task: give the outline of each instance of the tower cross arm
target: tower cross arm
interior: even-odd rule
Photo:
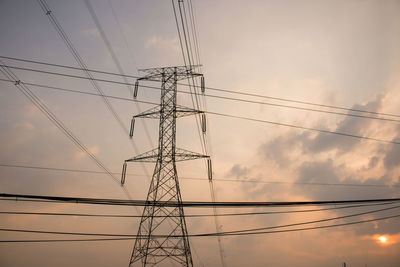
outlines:
[[[177,80],[182,80],[197,76],[201,76],[203,75],[192,70],[201,67],[201,65],[193,65],[189,66],[166,67],[146,69],[139,69],[139,72],[143,74],[143,76],[137,80],[144,81],[144,80],[151,81],[163,81],[163,79],[174,76]]]
[[[125,160],[125,162],[156,162],[158,157],[158,149],[153,149],[149,151],[138,155],[129,159]]]
[[[202,114],[205,112],[203,111],[202,111],[186,107],[177,105],[175,110],[175,114],[176,118],[198,114]],[[161,110],[160,106],[156,106],[148,110],[138,114],[133,117],[135,118],[160,118],[160,114]]]
[[[152,108],[136,115],[132,117],[137,118],[159,118],[160,116],[160,106],[156,106]]]
[[[175,151],[175,160],[176,162],[180,161],[184,161],[197,159],[204,158],[210,158],[210,156],[190,151],[184,149],[176,148]],[[159,156],[158,149],[154,149],[147,152],[138,155],[129,159],[125,160],[125,162],[157,162],[158,156]]]
[[[194,152],[190,151],[184,149],[176,148],[175,157],[175,161],[184,161],[197,159],[204,158],[210,158],[210,156]]]
[[[202,114],[205,112],[203,111],[202,111],[186,107],[182,106],[177,106],[176,109],[176,117],[182,117],[192,115],[198,114]]]

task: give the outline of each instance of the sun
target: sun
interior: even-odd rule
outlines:
[[[384,244],[387,242],[387,237],[383,236],[379,236],[378,238],[381,243]]]

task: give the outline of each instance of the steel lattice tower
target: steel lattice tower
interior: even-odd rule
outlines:
[[[201,74],[193,72],[193,67],[181,66],[183,67],[174,67],[156,68],[140,70],[144,75],[136,81],[134,95],[137,95],[139,81],[151,81],[161,82],[161,101],[159,105],[132,117],[130,136],[133,135],[135,118],[159,118],[159,133],[158,148],[124,161],[121,183],[124,184],[127,162],[152,162],[156,163],[147,197],[147,201],[152,204],[144,207],[136,239],[130,262],[130,266],[141,262],[142,266],[152,266],[164,261],[175,263],[185,266],[193,266],[192,258],[183,207],[178,204],[182,202],[176,166],[176,162],[202,158],[207,158],[210,168],[211,164],[209,156],[192,152],[182,149],[176,148],[176,118],[196,114],[202,114],[204,126],[204,112],[197,110],[177,105],[177,81],[201,76],[203,93],[204,91],[204,79]],[[177,202],[176,207],[167,207],[159,204],[167,202]]]

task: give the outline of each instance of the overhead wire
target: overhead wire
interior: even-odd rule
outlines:
[[[400,208],[400,206],[393,206],[395,207],[390,207],[386,208],[378,209],[362,212],[345,215],[322,219],[303,222],[287,224],[275,226],[261,227],[249,229],[228,231],[223,232],[223,234],[241,233],[250,232],[256,232],[273,229],[286,228],[296,226],[312,224],[326,222],[336,220],[344,219],[370,214],[386,211]]]
[[[225,234],[222,236],[235,236],[258,235],[273,234],[280,233],[295,232],[312,230],[323,229],[338,227],[346,226],[378,221],[391,219],[400,217],[400,214],[396,214],[396,215],[381,217],[370,219],[350,222],[330,225],[316,226],[312,227],[289,229],[269,231],[251,232],[239,233]],[[25,243],[32,242],[76,242],[83,241],[81,242],[92,241],[113,241],[126,240],[130,240],[138,238],[137,235],[136,237],[116,238],[92,239],[73,239],[65,240],[57,239],[49,240],[51,239],[39,240],[0,240],[0,243],[16,243],[20,242],[22,243],[27,242]],[[194,236],[189,234],[188,236],[193,237],[203,237],[208,236],[210,237],[215,235],[206,234],[202,235],[198,235]]]
[[[394,119],[382,117],[369,116],[350,113],[346,113],[333,111],[316,109],[296,106],[293,106],[281,104],[266,102],[244,99],[223,96],[208,94],[204,94],[194,93],[178,90],[177,91],[178,93],[187,94],[202,95],[205,97],[227,100],[256,104],[272,106],[284,108],[314,112],[345,116],[377,120],[396,122],[400,122],[400,119]],[[72,78],[80,79],[84,79],[91,80],[90,78],[82,76],[76,75],[57,72],[54,72],[30,68],[13,66],[3,63],[2,67],[6,67],[19,70],[28,71],[47,74]],[[114,80],[96,78],[92,78],[92,80],[96,81],[109,83],[121,85],[126,85],[130,86],[135,85],[132,83],[122,82]],[[140,87],[152,89],[157,90],[161,89],[158,87],[141,84]],[[390,116],[395,117],[398,115],[382,113],[376,113],[379,115]],[[368,113],[372,113],[374,112],[368,111],[363,111]]]
[[[217,178],[213,178],[214,181],[221,182],[247,182],[252,183],[275,184],[291,185],[324,186],[336,186],[359,187],[389,187],[387,188],[396,187],[400,187],[400,185],[392,184],[375,184],[353,183],[334,183],[312,182],[298,182],[294,181],[292,182],[273,180],[267,180],[245,179],[235,179]],[[0,167],[22,168],[52,171],[73,172],[82,173],[103,174],[107,174],[106,172],[89,170],[60,168],[39,166],[26,165],[16,164],[10,164],[0,163]],[[191,177],[179,176],[179,179],[190,180],[208,181],[210,180],[198,177]],[[128,173],[125,175],[136,176],[146,176],[146,174],[132,174]],[[118,172],[111,172],[112,174],[117,175],[122,175]]]
[[[362,223],[367,222],[365,221],[359,221],[361,222],[357,222],[346,224],[337,225],[335,226],[347,225],[351,224]],[[42,240],[32,240],[30,241],[37,242],[42,242],[40,241],[46,242],[50,242],[52,241]],[[223,235],[227,234],[238,233],[237,231],[232,231],[234,232],[226,232],[222,233]],[[56,242],[65,241],[73,241],[71,240],[52,240]],[[390,216],[385,218],[392,218],[397,217],[400,215],[396,215],[391,217]],[[363,112],[365,111],[353,110],[353,108],[351,111]],[[375,220],[368,220],[370,221],[374,221],[382,219],[383,218],[379,218]],[[76,241],[89,241],[89,240],[73,240]],[[386,114],[384,115],[391,116],[397,116],[395,115]],[[6,241],[2,240],[4,241],[0,241],[1,242],[14,242],[12,241]],[[99,239],[96,241],[107,240],[105,239]],[[218,236],[221,235],[218,233],[214,233]],[[336,227],[334,226],[325,226],[328,227]],[[318,228],[309,228],[312,229],[320,229]],[[117,240],[115,239],[106,239],[109,240]],[[22,242],[30,242],[28,241],[20,241]],[[265,229],[272,229],[270,228],[262,228]],[[302,230],[309,230],[307,229],[299,229]],[[307,102],[300,102],[304,104]],[[112,97],[110,96],[104,96],[107,97]],[[94,239],[90,240],[91,241],[94,241]],[[215,112],[214,115],[217,115]],[[253,230],[248,230],[247,231],[251,231]],[[193,85],[194,87],[195,89],[195,85]],[[279,99],[277,100],[281,100],[283,99]],[[375,140],[377,139],[373,139],[371,140]],[[261,229],[257,229],[257,231],[259,230]],[[244,229],[243,232],[246,231]],[[256,234],[260,234],[262,233],[258,233]],[[20,242],[19,241],[15,241],[18,242]],[[283,100],[286,101],[288,100]],[[239,117],[234,117],[237,118]],[[356,136],[351,136],[354,137]]]
[[[196,20],[195,16],[194,5],[192,2],[192,0],[188,0],[190,19],[191,23],[194,42],[195,46],[195,50],[198,63],[200,67],[201,72],[203,73],[202,66],[203,66],[201,61],[199,40],[198,35],[196,24]],[[210,145],[209,147],[208,143],[212,143],[211,138],[212,137],[210,124],[209,124],[207,119],[206,123],[207,131],[207,138],[203,139],[206,143],[205,145],[208,149],[208,153],[211,157],[212,159],[213,155],[212,150],[212,146]],[[204,91],[201,95],[202,102],[203,106],[203,110],[207,111],[208,110],[207,105],[206,93],[205,95]]]
[[[206,111],[207,114],[217,115],[218,116],[227,117],[245,120],[262,123],[293,128],[318,132],[343,136],[380,142],[384,143],[400,145],[400,142],[393,140],[388,140],[364,136],[333,131],[303,126],[277,122],[273,121],[259,119],[248,117],[235,115],[216,112]],[[126,98],[103,95],[104,97],[108,97],[117,98],[121,100],[132,101],[140,101],[136,100],[133,100]],[[57,90],[56,87],[47,86],[47,88],[52,88]],[[1,63],[0,67],[6,66],[9,67],[9,66]],[[16,82],[11,79],[8,79],[8,82]],[[77,91],[71,90],[66,90],[64,91],[75,92]],[[87,94],[83,92],[79,92],[79,93]],[[139,102],[145,103],[143,100]],[[101,94],[97,96],[102,96]],[[34,83],[29,83],[32,84]],[[41,85],[36,85],[39,86]],[[146,102],[149,103],[151,102]]]
[[[65,125],[33,92],[25,84],[20,82],[19,77],[10,70],[4,67],[0,70],[8,79],[15,80],[15,86],[36,106],[56,127],[81,150],[85,153],[107,174],[111,177],[113,181],[119,185],[119,181],[97,157],[88,149],[70,129],[65,126]],[[126,188],[122,188],[122,190],[127,197],[130,199],[132,198]],[[2,63],[1,59],[0,63]]]
[[[100,23],[95,11],[90,2],[90,0],[84,0],[84,2],[92,18],[101,37],[107,48],[112,59],[118,70],[118,71],[126,84],[130,84],[126,76],[122,66],[117,56],[114,51],[110,42],[103,28]],[[142,122],[147,139],[151,147],[155,147],[151,139],[149,131],[145,120],[141,120],[141,122]],[[133,96],[134,92],[133,88],[131,85],[127,85],[128,90],[131,96]],[[137,101],[135,103],[139,113],[143,112],[142,111]]]
[[[113,199],[91,198],[59,196],[37,195],[0,193],[0,198],[15,200],[46,200],[54,201],[54,203],[67,203],[82,204],[105,205],[130,206],[149,206],[172,207],[184,207],[203,208],[210,207],[227,208],[274,207],[306,206],[335,205],[341,205],[360,204],[373,203],[396,202],[400,201],[400,198],[390,198],[368,199],[338,200],[303,201],[239,201],[231,202],[233,201],[218,202],[196,201],[184,201],[180,202],[176,201],[157,201],[135,200]]]
[[[391,209],[399,208],[399,206],[394,207],[366,212],[341,216],[339,216],[321,220],[317,220],[281,225],[272,226],[266,227],[254,228],[230,231],[226,231],[218,233],[217,232],[205,233],[189,234],[188,237],[200,237],[223,236],[229,236],[248,235],[272,233],[283,232],[287,232],[303,230],[319,229],[349,225],[355,224],[363,222],[369,222],[388,219],[393,218],[400,217],[400,214],[382,217],[359,221],[328,225],[316,226],[311,227],[307,228],[287,229],[275,231],[264,231],[266,230],[275,229],[279,229],[302,225],[313,224],[330,221],[342,219],[375,213],[385,211]],[[55,231],[34,230],[26,229],[4,228],[0,228],[0,231],[9,232],[17,232],[30,233],[45,234],[66,235],[89,236],[118,237],[147,238],[147,235],[143,236],[128,234],[97,233],[77,232]],[[167,237],[166,235],[152,235],[152,238],[160,238]],[[183,235],[170,235],[173,237],[180,237]]]
[[[178,33],[183,60],[185,66],[188,67],[188,62],[189,64],[189,68],[192,68],[192,65],[190,61],[190,56],[188,52],[188,49],[186,49],[186,53],[184,47],[182,40],[181,32],[179,24],[176,10],[175,5],[175,0],[171,0],[177,29]],[[192,91],[192,88],[190,84],[190,79],[188,79],[189,92],[193,106],[193,108],[196,108],[195,100],[194,99],[194,95]],[[201,141],[202,137],[200,131],[199,120],[197,115],[195,115],[197,131],[198,135]],[[201,148],[204,153],[205,149],[202,141],[201,144]],[[179,2],[178,0],[178,5],[180,9],[180,6]],[[188,61],[187,62],[186,56],[188,57]],[[184,32],[184,37],[185,35],[186,37],[186,33]],[[181,29],[184,31],[185,28]],[[197,102],[197,97],[196,100]]]
[[[199,60],[196,64],[193,54],[193,50],[197,50],[195,46],[192,50],[192,42],[190,36],[189,26],[187,20],[186,10],[185,6],[185,2],[182,0],[183,1],[178,1],[179,8],[182,24],[183,29],[187,34],[187,39],[186,38],[186,34],[184,35],[185,39],[186,47],[189,47],[189,64],[197,65],[201,66],[200,58],[197,59]],[[195,90],[199,88],[199,87],[197,83],[197,79],[195,79],[192,75],[193,93],[196,100],[196,107],[198,110],[202,110],[206,111],[204,106],[202,105],[201,100],[199,97],[200,94]],[[200,131],[201,126],[200,128],[201,121],[200,114],[197,114],[198,120],[198,129],[200,136],[201,142],[203,142],[204,152],[206,154],[208,154],[208,148],[207,143],[206,136],[204,132]],[[188,45],[186,42],[186,39],[188,41]],[[181,8],[180,4],[182,4],[182,8]],[[194,35],[194,32],[192,32],[192,35]],[[183,14],[182,16],[182,11],[183,9]],[[189,82],[188,80],[189,84],[190,86],[190,80]],[[194,36],[191,38],[194,39]],[[192,23],[194,23],[193,20]]]
[[[105,97],[103,91],[89,70],[87,66],[75,47],[51,10],[48,5],[46,0],[37,0],[40,6],[61,38],[76,61],[85,74],[90,83],[101,96],[103,101],[107,108],[110,112],[119,125],[123,132],[128,136],[129,131],[116,111],[110,102],[107,97]],[[137,146],[133,141],[133,140],[128,138],[135,152],[135,153],[139,154],[139,150]],[[147,173],[147,169],[141,164],[143,171]]]
[[[376,138],[366,136],[362,136],[353,134],[339,132],[327,130],[320,129],[309,127],[278,122],[266,120],[258,119],[242,116],[227,114],[216,112],[212,112],[208,111],[207,113],[210,114],[225,117],[227,117],[239,119],[262,123],[288,127],[293,128],[304,130],[314,131],[316,132],[333,134],[343,136],[355,138],[375,141],[384,143],[400,145],[400,142],[395,140],[387,140]]]
[[[108,3],[110,7],[110,9],[115,21],[116,21],[117,27],[118,28],[121,35],[127,51],[128,51],[130,57],[131,62],[135,67],[136,71],[138,69],[137,64],[135,59],[134,54],[130,48],[130,46],[127,38],[124,32],[119,19],[116,13],[116,11],[113,5],[111,0],[108,0]],[[124,75],[127,77],[125,74]]]
[[[46,0],[37,0],[40,6],[61,38],[64,42],[74,58],[80,67],[84,72],[90,82],[95,89],[100,95],[104,95],[103,91],[96,82],[93,78],[94,78],[88,69],[82,58],[79,54],[75,47],[65,32],[49,7]],[[122,121],[117,113],[107,98],[103,97],[103,100],[107,108],[111,113],[118,123],[123,130],[127,133],[129,132],[125,125]]]
[[[36,106],[56,127],[69,139],[82,151],[88,155],[98,166],[102,169],[115,181],[117,180],[113,175],[108,169],[94,154],[90,152],[88,148],[81,142],[77,136],[72,133],[72,132],[42,101],[23,83],[17,82],[20,81],[19,77],[15,75],[12,71],[4,67],[0,70],[8,79],[15,80],[15,86]]]
[[[186,10],[184,1],[178,1],[179,13],[180,15],[182,28],[186,47],[186,51],[188,58],[189,65],[191,66],[195,64],[194,59],[192,48],[192,44],[189,31],[189,26],[187,20]],[[203,153],[208,154],[208,147],[204,131],[200,131],[200,127],[199,122],[201,121],[200,114],[196,115],[196,120],[197,128],[198,132],[202,146]],[[205,111],[205,106],[200,107],[201,103],[199,95],[196,91],[196,85],[198,89],[198,87],[192,75],[193,90],[194,92],[194,97],[196,101],[196,107],[199,111],[201,109]],[[224,250],[221,238],[219,235],[217,238],[221,263],[223,267],[226,266],[224,255]],[[214,203],[216,200],[216,198],[213,184],[212,179],[209,179],[209,184],[211,199]],[[214,216],[214,220],[216,231],[220,233],[220,225],[217,216]],[[217,211],[215,207],[213,209],[214,215],[217,215]],[[189,79],[188,81],[190,92],[192,93]],[[198,47],[198,43],[194,48],[195,52]],[[194,31],[192,31],[193,39],[195,39],[194,35]],[[192,28],[194,23],[192,19],[191,22]],[[200,65],[200,58],[198,57],[199,62],[196,63]],[[173,14],[176,16],[175,9]],[[208,163],[205,161],[206,168]],[[193,103],[193,98],[191,93],[192,101]],[[174,6],[174,0],[173,1],[172,1]],[[206,123],[205,121],[201,123]]]
[[[219,213],[216,215],[214,213],[210,214],[185,214],[185,217],[189,218],[214,217],[212,216],[225,217],[248,216],[271,215],[275,215],[303,213],[319,212],[337,210],[350,209],[361,208],[365,208],[375,206],[381,206],[395,204],[395,202],[386,202],[382,203],[363,204],[355,205],[335,206],[327,208],[310,209],[275,211],[246,212],[224,213]],[[94,217],[117,218],[140,218],[143,216],[139,215],[115,214],[104,214],[82,213],[51,212],[35,212],[13,211],[0,211],[0,214],[9,215],[29,215],[52,216],[62,216],[85,217]],[[155,215],[155,217],[166,217],[169,215]]]
[[[390,216],[382,217],[372,219],[356,221],[338,224],[330,225],[316,226],[312,227],[289,229],[269,231],[251,232],[240,233],[224,234],[224,236],[235,236],[256,235],[260,235],[282,233],[293,232],[323,229],[338,227],[353,225],[371,222],[376,222],[378,221],[391,219],[400,217],[400,214]],[[83,241],[81,242],[92,241],[111,241],[130,240],[138,238],[137,236],[135,237],[118,238],[88,239],[75,239],[63,240],[59,239],[25,240],[0,240],[0,243],[24,243],[45,242],[76,242]],[[207,234],[203,235],[198,235],[194,236],[189,234],[188,236],[193,237],[216,236]]]
[[[192,0],[190,0],[188,1],[189,9],[188,7],[189,12],[191,25],[193,36],[194,43],[195,47],[195,52],[198,64],[201,65],[200,54],[199,41],[198,41],[196,25],[195,13],[193,7]]]
[[[36,83],[32,83],[20,81],[20,83],[41,88],[50,89],[72,93],[87,95],[94,96],[102,97],[102,95],[95,93],[88,92],[71,89],[45,85]],[[108,98],[126,101],[142,103],[142,104],[157,105],[157,103],[142,100],[134,99],[123,97],[108,95],[103,95]],[[0,82],[1,81],[12,83],[15,83],[15,81],[10,79],[4,79],[0,78]]]
[[[339,186],[362,187],[400,187],[400,185],[392,184],[375,184],[343,183],[333,183],[311,182],[289,182],[273,180],[266,180],[244,179],[231,179],[217,178],[213,178],[214,181],[223,182],[241,182],[258,183],[275,184],[298,185],[306,185],[329,186]],[[101,174],[108,174],[105,172],[88,170],[59,168],[38,166],[25,165],[15,164],[6,164],[0,163],[0,167],[7,167],[22,168],[44,170],[56,171],[71,172],[86,173]],[[197,177],[187,177],[181,176],[178,178],[183,179],[192,180],[209,181],[203,178]],[[127,173],[126,175],[139,176],[147,176],[144,174],[131,174]],[[122,173],[116,172],[110,172],[115,175],[119,175]]]
[[[373,222],[395,218],[396,218],[400,217],[400,213],[395,215],[370,219],[358,221],[343,223],[331,225],[326,225],[310,227],[303,228],[287,229],[282,230],[266,231],[252,232],[236,233],[228,234],[224,234],[224,236],[235,236],[256,235],[268,234],[279,233],[294,232],[310,230],[324,229],[336,227],[346,226],[358,224],[362,223]]]
[[[254,97],[275,100],[294,103],[315,106],[319,107],[336,109],[353,112],[365,113],[375,115],[395,117],[400,118],[400,115],[396,114],[385,113],[367,110],[365,110],[358,108],[351,108],[340,106],[331,105],[297,100],[271,96],[252,93],[247,93],[243,90],[237,91],[213,87],[205,86],[205,89],[212,91],[215,91],[225,93]],[[66,68],[78,70],[84,70],[81,68],[44,62],[5,56],[0,56],[0,58],[8,59],[18,61],[38,64],[58,67],[62,68]],[[88,71],[95,73],[111,75],[118,76],[122,75],[114,72],[101,71],[101,70],[88,69]],[[133,78],[137,79],[140,76],[128,75],[124,75],[129,78]],[[189,86],[186,84],[182,83],[178,83],[178,85]]]

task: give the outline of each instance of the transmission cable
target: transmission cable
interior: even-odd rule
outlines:
[[[84,72],[91,84],[98,92],[102,97],[102,99],[106,106],[120,126],[124,133],[128,136],[129,132],[128,128],[124,124],[107,97],[104,96],[104,93],[88,69],[85,63],[72,43],[49,7],[46,0],[37,0],[40,6],[44,12],[48,17],[51,23],[54,27],[61,38],[64,42],[76,61],[80,67]],[[139,151],[136,145],[132,139],[129,139],[132,146],[135,151],[135,153],[139,154]],[[143,170],[147,173],[147,170],[142,163]]]
[[[233,201],[218,202],[196,201],[184,201],[180,202],[176,201],[157,201],[135,200],[113,199],[92,198],[57,196],[34,195],[18,194],[0,193],[0,198],[15,200],[25,199],[30,200],[45,200],[54,201],[54,203],[66,203],[83,204],[106,205],[129,206],[147,206],[170,207],[184,207],[203,208],[207,207],[230,208],[271,207],[309,206],[332,205],[343,205],[373,203],[396,202],[400,201],[400,198],[363,199],[343,200],[332,200],[310,201],[246,201],[248,202],[241,201],[231,202]]]
[[[279,104],[275,103],[266,102],[243,99],[223,96],[207,94],[202,94],[183,91],[177,90],[178,93],[200,95],[207,97],[225,100],[236,101],[240,102],[272,106],[300,110],[322,113],[345,116],[377,120],[396,122],[400,122],[400,119],[394,119],[382,117],[369,116],[356,114],[339,112],[309,108]],[[7,67],[13,69],[35,72],[66,77],[72,78],[92,80],[102,82],[124,85],[132,86],[132,83],[121,82],[107,79],[91,78],[86,77],[77,75],[46,71],[42,70],[14,66],[3,64],[2,67]],[[159,87],[144,85],[140,85],[140,87],[152,89],[156,90],[160,90]],[[397,115],[381,113],[377,113],[377,115],[392,116],[396,117]],[[370,111],[364,111],[370,113],[375,113]],[[106,95],[103,96],[107,97]]]
[[[258,119],[249,117],[241,116],[234,115],[216,112],[206,111],[206,113],[219,116],[239,119],[257,122],[282,126],[299,129],[304,130],[314,131],[323,133],[334,134],[354,138],[370,140],[379,142],[399,145],[399,142],[395,140],[388,140],[375,138],[366,136],[362,136],[353,134],[343,133],[334,131],[326,130],[315,128],[296,125],[290,124],[271,121]],[[138,101],[125,98],[117,98],[121,100],[134,101]],[[10,67],[4,64],[1,64],[0,67],[6,66]],[[16,82],[11,79],[9,79],[9,82]],[[111,97],[113,96],[102,95],[105,97]],[[75,92],[72,90],[64,90],[66,91]],[[46,87],[51,88],[55,89],[55,87]],[[41,85],[36,85],[39,86]],[[83,93],[85,92],[80,92]],[[112,97],[115,98],[117,97]],[[146,102],[149,103],[151,102]]]
[[[113,49],[110,42],[107,37],[104,30],[101,25],[97,16],[91,4],[90,5],[90,0],[84,0],[84,2],[96,26],[99,33],[107,48],[112,59],[118,70],[118,71],[126,84],[129,84],[129,81],[128,81],[124,71],[121,64],[118,59],[118,58]],[[154,147],[153,143],[151,139],[149,131],[145,120],[141,120],[141,121],[143,125],[146,136],[151,147]],[[131,85],[127,85],[128,91],[132,97],[134,93],[133,88]],[[143,112],[142,111],[137,101],[135,103],[139,113]]]
[[[186,59],[185,49],[184,48],[180,29],[176,10],[174,0],[170,0],[172,1],[173,10],[179,38],[184,64],[187,69],[188,65]],[[197,115],[195,115],[196,124],[197,130],[198,135],[200,139],[201,148],[204,154],[205,149],[202,141],[202,137],[200,133],[199,120]],[[196,107],[194,99],[195,94],[193,94],[191,85],[190,84],[190,79],[188,79],[189,92],[193,106],[193,108],[197,108]],[[190,56],[188,53],[187,43],[186,42],[186,47],[187,55],[189,62],[189,68],[192,68],[192,65],[190,61]],[[178,0],[178,5],[180,9],[180,6],[179,2]],[[186,33],[184,32],[184,35],[186,39]],[[184,27],[183,31],[185,31]],[[197,97],[196,100],[197,102]],[[197,107],[198,109],[198,104]]]
[[[393,184],[368,184],[346,183],[333,183],[311,182],[289,182],[273,180],[271,181],[266,180],[246,179],[231,179],[217,178],[213,178],[213,181],[222,182],[241,182],[271,184],[297,185],[303,185],[326,186],[338,186],[361,187],[400,187],[400,185]],[[52,171],[72,172],[83,173],[103,174],[107,174],[106,172],[89,170],[60,168],[50,167],[36,166],[28,165],[12,164],[8,164],[0,163],[0,167],[22,168]],[[189,177],[179,176],[179,179],[190,180],[208,181],[210,180],[198,177]],[[146,174],[131,174],[127,173],[126,175],[135,176],[146,176]],[[117,175],[121,175],[121,172],[111,172],[112,174]]]
[[[322,229],[337,227],[346,226],[378,221],[391,219],[400,217],[400,214],[390,216],[382,217],[372,219],[357,221],[344,223],[331,225],[318,226],[302,228],[289,229],[270,231],[251,232],[226,234],[223,236],[233,236],[256,235],[261,235],[279,233],[295,232],[302,231]],[[6,243],[31,242],[68,242],[91,241],[110,241],[129,240],[136,239],[142,237],[135,236],[137,237],[115,238],[93,239],[74,239],[64,240],[58,239],[52,240],[48,239],[42,240],[0,240],[0,242]],[[209,237],[214,236],[206,234],[204,235],[198,235],[194,236],[189,234],[188,237]]]
[[[207,87],[206,85],[205,89],[215,91],[232,94],[255,97],[274,100],[303,104],[315,106],[320,107],[336,109],[347,111],[357,112],[362,113],[366,113],[376,115],[388,116],[400,118],[400,115],[371,111],[359,109],[330,105],[297,100],[282,98],[264,95],[251,93],[245,93],[243,90],[239,91],[235,91],[231,90],[212,87]],[[38,64],[58,67],[79,70],[84,70],[81,68],[50,63],[31,60],[23,59],[13,57],[1,56],[0,54],[0,58],[18,61]],[[117,76],[121,76],[120,74],[112,72],[102,71],[98,70],[88,69],[88,71],[95,73],[111,75]],[[139,76],[125,75],[126,77],[131,78],[136,78],[134,79],[140,78]],[[186,84],[182,83],[178,83],[178,85],[189,86]],[[155,89],[159,89],[158,87]]]
[[[197,218],[218,216],[219,217],[251,216],[268,215],[288,214],[317,212],[346,209],[363,208],[375,206],[383,206],[388,205],[395,204],[395,202],[383,202],[385,203],[367,204],[352,205],[340,206],[336,206],[327,208],[313,209],[292,210],[276,211],[247,212],[224,213],[212,214],[185,214],[185,217],[190,218]],[[93,217],[116,218],[141,218],[141,215],[112,214],[75,213],[47,212],[35,212],[13,211],[0,211],[0,214],[9,215],[29,215],[52,216],[63,216],[86,217]],[[168,217],[168,215],[156,215],[153,217]]]
[[[0,70],[8,79],[15,80],[15,86],[36,106],[51,122],[81,150],[85,153],[102,169],[115,181],[119,182],[118,181],[103,163],[92,153],[88,149],[71,131],[71,130],[67,128],[49,108],[23,83],[18,82],[19,78],[10,70],[4,67]]]
[[[259,234],[266,233],[265,230],[286,228],[296,226],[303,225],[312,224],[329,221],[358,216],[375,213],[383,211],[390,209],[398,208],[399,206],[394,207],[355,214],[348,215],[319,220],[309,221],[305,222],[274,226],[258,228],[247,229],[232,231],[228,231],[217,233],[206,233],[190,234],[187,236],[192,237],[222,236],[245,235]],[[68,235],[91,236],[126,237],[147,238],[147,235],[141,236],[130,234],[95,233],[77,232],[54,231],[32,230],[28,229],[0,228],[0,231],[13,232],[36,233],[45,234]],[[316,226],[307,229],[317,229],[340,226],[345,225],[354,224],[357,222],[350,222],[346,223],[329,225]],[[380,220],[397,217],[400,217],[400,213],[399,215],[395,215],[371,219],[369,220],[364,220],[361,222],[367,222]],[[166,237],[166,235],[152,235],[152,238],[161,238]],[[286,229],[279,231],[293,231],[297,229]],[[181,235],[170,235],[173,237],[181,237]]]

